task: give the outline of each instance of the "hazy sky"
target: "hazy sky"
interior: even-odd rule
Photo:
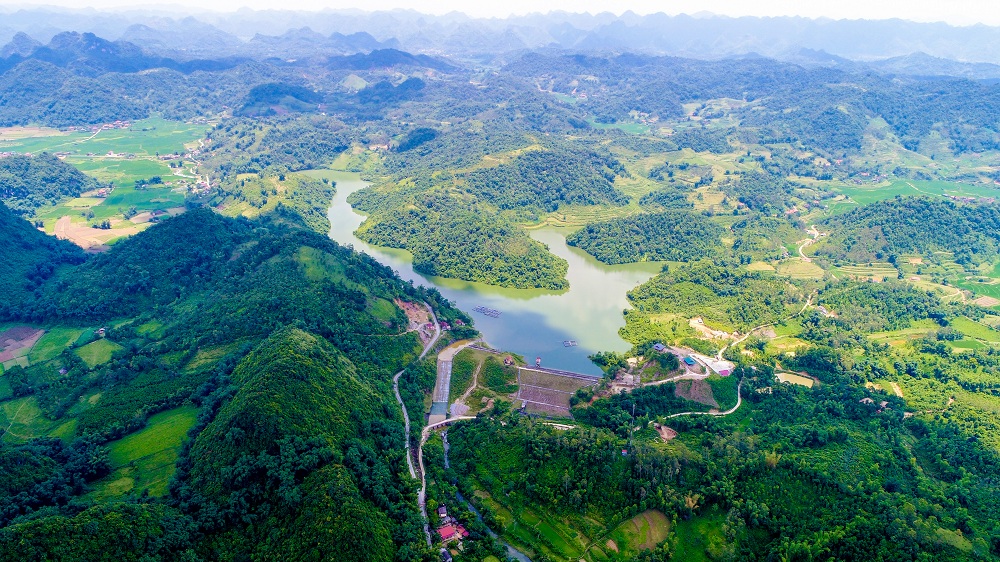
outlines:
[[[245,6],[256,9],[278,8],[310,10],[356,8],[371,10],[406,8],[437,14],[458,11],[475,16],[501,16],[558,10],[593,13],[607,11],[619,14],[628,9],[641,14],[660,12],[671,14],[685,13],[692,14],[705,11],[732,16],[749,15],[766,16],[795,15],[815,17],[883,19],[895,17],[917,21],[943,21],[957,25],[980,23],[1000,26],[1000,3],[996,0],[698,0],[399,0],[164,0],[157,2],[144,2],[132,0],[0,0],[2,6],[47,4],[64,6],[108,8],[152,4],[173,4],[220,11],[231,11]]]

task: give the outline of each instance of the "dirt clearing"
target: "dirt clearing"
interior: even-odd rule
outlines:
[[[655,424],[654,427],[661,438],[665,441],[669,441],[675,438],[679,435],[677,431],[671,428],[659,424]]]
[[[715,408],[718,408],[718,404],[714,398],[713,392],[710,384],[704,380],[681,380],[676,383],[675,392],[676,396]]]
[[[986,296],[982,296],[972,301],[974,304],[985,307],[992,307],[1000,304],[1000,300],[993,297]]]
[[[145,226],[116,227],[124,221],[111,220],[112,229],[99,229],[84,225],[73,223],[70,216],[63,216],[56,222],[54,233],[57,238],[68,240],[88,251],[104,251],[108,249],[107,244],[111,241],[123,237],[133,235],[143,230]]]
[[[392,301],[404,311],[409,321],[411,331],[416,330],[430,322],[428,310],[424,306],[420,304],[404,301],[398,298]]]

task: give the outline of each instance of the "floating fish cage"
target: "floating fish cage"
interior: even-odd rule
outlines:
[[[501,316],[502,312],[498,310],[482,306],[476,306],[472,311],[477,312],[493,318],[497,318]]]

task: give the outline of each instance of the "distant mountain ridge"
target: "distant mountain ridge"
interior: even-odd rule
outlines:
[[[917,52],[908,55],[870,62],[869,66],[877,71],[882,73],[915,76],[942,76],[993,80],[1000,79],[1000,65],[989,63],[966,63],[935,57],[922,52]]]
[[[222,70],[236,66],[244,61],[236,58],[207,60],[191,60],[182,62],[150,54],[135,44],[127,41],[109,41],[91,33],[63,32],[53,37],[48,45],[39,45],[23,35],[3,48],[1,52],[12,53],[0,61],[0,74],[28,60],[40,61],[71,70],[78,74],[91,76],[107,72],[137,72],[154,68],[166,68],[187,73],[199,70]],[[33,47],[25,54],[28,46]]]
[[[901,20],[840,20],[793,17],[731,17],[712,15],[621,14],[580,14],[560,12],[491,19],[474,18],[457,13],[435,16],[404,10],[365,12],[353,10],[306,12],[274,10],[267,11],[241,10],[232,13],[170,14],[150,10],[107,13],[35,8],[4,14],[0,26],[0,42],[12,41],[0,55],[22,55],[65,30],[89,33],[138,45],[149,54],[181,61],[203,58],[233,57],[295,59],[368,53],[385,48],[418,54],[458,56],[480,60],[504,59],[512,53],[543,48],[588,52],[632,52],[709,59],[756,54],[809,66],[849,67],[856,62],[871,63],[875,71],[918,76],[932,75],[994,79],[998,69],[976,66],[981,63],[1000,64],[1000,27],[981,25],[960,27],[939,23],[920,23]],[[959,63],[943,64],[919,59],[920,55]],[[913,56],[913,60],[894,60]]]
[[[44,62],[82,75],[93,76],[108,72],[132,73],[155,68],[163,68],[188,73],[198,71],[218,71],[230,69],[251,59],[242,56],[181,60],[159,56],[125,40],[109,41],[91,33],[63,32],[53,37],[49,44],[43,45],[23,33],[19,33],[12,42],[0,49],[0,53],[9,53],[4,57],[0,57],[0,75],[28,60]],[[332,69],[362,70],[395,67],[416,67],[453,73],[458,68],[441,59],[422,54],[413,54],[392,48],[379,48],[366,52],[355,52],[359,46],[383,46],[369,34],[358,33],[347,36],[338,33],[328,38],[304,28],[288,33],[284,38],[256,37],[251,42],[258,46],[257,52],[264,57],[290,53],[286,42],[292,44],[292,51],[316,60]]]

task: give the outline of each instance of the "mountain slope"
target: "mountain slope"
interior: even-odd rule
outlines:
[[[29,298],[30,294],[58,268],[62,265],[81,263],[84,258],[82,250],[73,244],[48,236],[34,228],[30,223],[15,214],[0,201],[0,237],[5,241],[0,246],[0,261],[3,265],[3,270],[0,274],[0,311],[0,317],[19,316],[20,312],[19,305]]]

